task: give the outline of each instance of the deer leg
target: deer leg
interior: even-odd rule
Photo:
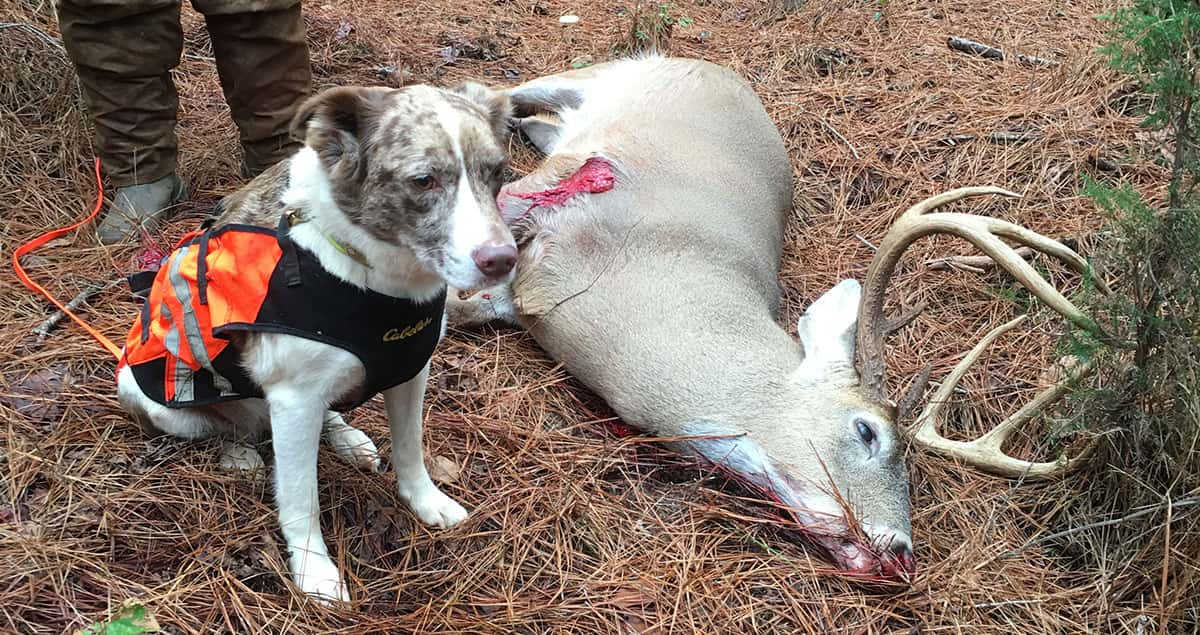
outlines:
[[[451,327],[472,327],[496,321],[500,321],[516,326],[520,326],[513,301],[511,287],[507,285],[503,285],[482,290],[465,299],[460,299],[452,289],[447,298],[446,305],[447,322]]]

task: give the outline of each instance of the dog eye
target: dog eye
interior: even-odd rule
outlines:
[[[438,184],[437,180],[433,176],[425,174],[417,176],[411,179],[411,183],[420,190],[427,191],[434,189]]]
[[[855,422],[857,432],[860,438],[865,445],[874,452],[874,446],[877,439],[875,432],[868,423],[860,419]]]

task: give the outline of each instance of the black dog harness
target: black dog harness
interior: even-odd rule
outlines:
[[[298,246],[289,238],[289,223],[286,215],[275,230],[255,226],[231,224],[186,237],[156,272],[144,272],[129,278],[133,292],[147,300],[128,337],[123,363],[128,364],[145,395],[167,407],[188,407],[264,395],[261,388],[243,371],[240,351],[228,340],[231,333],[282,333],[331,345],[353,353],[365,366],[365,381],[357,393],[332,406],[341,411],[352,409],[384,390],[411,380],[424,368],[440,339],[446,292],[425,303],[385,295],[347,283],[325,270],[313,253]]]

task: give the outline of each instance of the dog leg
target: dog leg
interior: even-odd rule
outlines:
[[[168,408],[157,403],[144,394],[138,385],[129,366],[123,366],[118,373],[117,384],[118,400],[123,408],[146,434],[166,433],[180,438],[192,440],[211,437],[223,432],[220,420],[201,408]]]
[[[439,490],[430,478],[424,462],[422,438],[422,417],[423,401],[429,370],[428,363],[419,375],[409,381],[383,392],[391,429],[392,443],[392,462],[396,472],[399,494],[416,516],[424,523],[444,528],[457,524],[466,518],[468,513],[461,505]]]
[[[365,433],[347,424],[339,413],[331,411],[326,414],[324,426],[324,439],[335,451],[340,457],[350,463],[374,472],[380,472],[381,463],[377,447]]]
[[[232,471],[265,473],[266,466],[255,445],[264,438],[269,426],[269,414],[266,402],[261,399],[245,399],[220,403],[207,407],[217,417],[226,422],[220,460],[221,467]]]
[[[290,386],[268,389],[267,397],[275,462],[276,497],[281,528],[290,552],[289,562],[295,582],[305,593],[325,599],[348,601],[348,593],[338,569],[329,557],[320,526],[320,510],[318,498],[317,467],[318,449],[326,406],[308,390]]]

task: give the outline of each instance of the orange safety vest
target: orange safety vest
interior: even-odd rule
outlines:
[[[383,390],[412,379],[424,368],[440,338],[446,293],[424,304],[389,296],[351,285],[327,272],[312,253],[295,245],[288,237],[288,221],[283,218],[278,229],[233,224],[187,234],[156,272],[143,272],[130,277],[132,291],[144,299],[139,316],[128,335],[121,365],[129,365],[141,390],[154,401],[169,407],[196,406],[263,395],[262,390],[243,370],[239,351],[228,338],[234,332],[277,332],[322,342],[353,352],[366,368],[366,379],[359,391],[330,406],[343,411],[358,406]]]

